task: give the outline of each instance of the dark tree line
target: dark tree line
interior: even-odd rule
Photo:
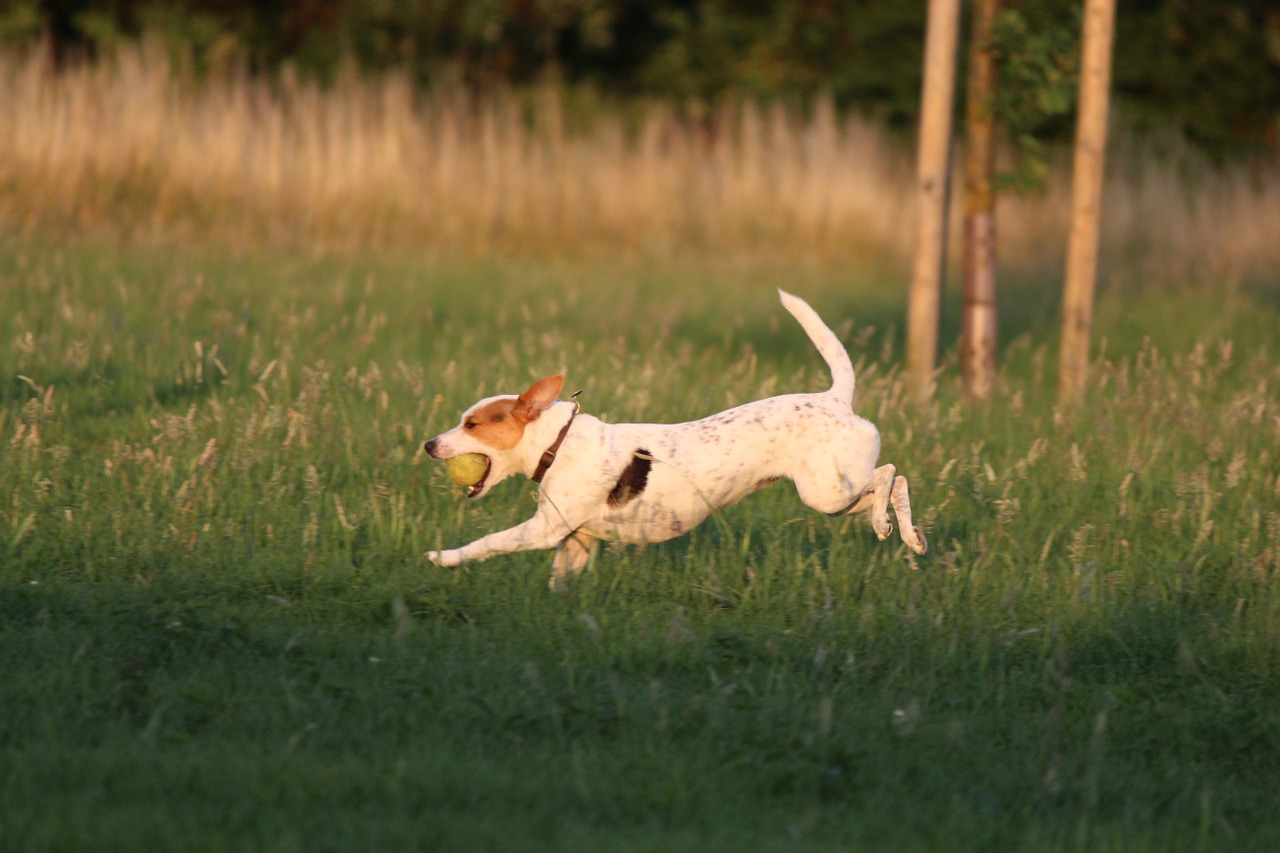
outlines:
[[[349,58],[368,70],[408,66],[420,80],[459,79],[477,87],[534,81],[550,74],[621,96],[648,95],[712,101],[729,90],[765,98],[801,98],[818,90],[832,94],[841,108],[871,111],[905,127],[914,124],[919,100],[925,0],[299,0],[283,3],[254,0],[8,0],[0,13],[0,40],[24,44],[43,35],[61,58],[90,54],[146,32],[190,52],[199,66],[234,57],[266,70],[288,61],[304,73],[327,76]],[[1120,0],[1117,22],[1114,80],[1117,101],[1133,123],[1171,125],[1200,147],[1220,155],[1247,148],[1280,148],[1280,3],[1270,0]],[[1077,54],[1079,0],[1019,0],[1007,3],[1000,29],[1002,54],[1019,66],[1001,76],[1007,82],[1022,73],[1051,78],[1027,81],[1030,97],[1047,101],[1029,110],[1040,134],[1069,136],[1071,103],[1053,103],[1054,91],[1073,92],[1071,57]]]

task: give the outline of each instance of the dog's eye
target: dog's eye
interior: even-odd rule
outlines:
[[[477,422],[469,420],[464,423],[464,429],[469,430],[474,430],[477,426]]]

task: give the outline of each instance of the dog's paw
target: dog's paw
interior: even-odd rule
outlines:
[[[460,550],[455,549],[440,551],[427,551],[424,556],[431,562],[436,565],[441,567],[450,568],[460,565],[463,561]]]
[[[919,527],[913,527],[916,541],[907,543],[916,554],[921,555],[925,554],[928,549],[928,544],[926,536]]]

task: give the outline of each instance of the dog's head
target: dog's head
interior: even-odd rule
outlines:
[[[434,459],[445,460],[462,454],[475,453],[484,456],[488,462],[484,475],[468,492],[468,498],[477,498],[487,493],[491,487],[507,477],[520,471],[525,460],[531,455],[538,456],[545,448],[531,448],[525,445],[529,427],[557,400],[565,379],[558,375],[537,381],[520,395],[490,397],[476,403],[464,413],[458,426],[426,442],[423,449]]]

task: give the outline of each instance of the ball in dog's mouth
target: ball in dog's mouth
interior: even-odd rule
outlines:
[[[470,488],[473,495],[478,492],[490,469],[490,461],[487,456],[477,453],[469,453],[451,457],[445,461],[446,470],[450,478],[455,484]]]

